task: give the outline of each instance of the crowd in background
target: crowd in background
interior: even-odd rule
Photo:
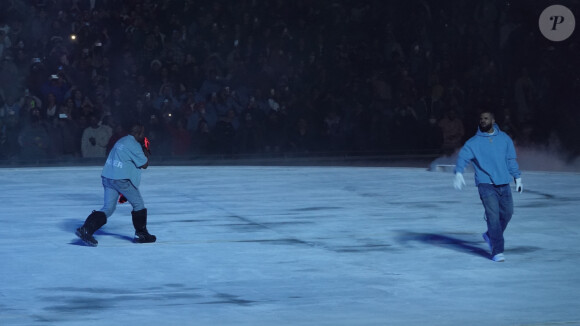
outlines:
[[[105,158],[115,141],[126,134],[125,122],[138,119],[145,123],[154,155],[187,158],[215,155],[227,156],[276,154],[299,155],[334,153],[353,155],[400,153],[451,153],[475,133],[478,113],[481,109],[494,109],[501,129],[512,135],[517,146],[556,145],[575,156],[578,152],[575,129],[580,119],[580,51],[577,32],[568,40],[556,43],[543,38],[537,26],[538,15],[550,3],[537,1],[391,0],[354,1],[282,0],[125,0],[7,0],[0,3],[0,161],[36,161],[70,158]]]

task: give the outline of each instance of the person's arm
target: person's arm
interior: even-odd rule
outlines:
[[[145,137],[142,146],[142,150],[147,160],[145,164],[139,167],[139,168],[143,169],[147,169],[147,168],[149,164],[149,158],[151,154],[150,147],[150,143],[148,138],[146,137]]]
[[[459,152],[454,171],[454,173],[463,173],[467,165],[473,160],[474,156],[472,149],[466,143],[461,149]]]
[[[146,163],[139,167],[139,168],[143,169],[147,169],[147,168],[149,164],[149,160],[150,152],[146,150],[145,149],[143,146],[143,154],[145,155],[146,159]]]
[[[517,192],[522,193],[523,191],[523,186],[521,176],[521,172],[520,172],[516,154],[515,147],[512,140],[508,136],[508,144],[506,156],[506,159],[509,172],[512,176],[514,178],[515,186]]]
[[[144,169],[148,169],[147,168],[149,164],[149,160],[147,158],[147,162],[143,165],[138,168]]]
[[[510,174],[516,179],[520,178],[521,172],[520,174],[519,166],[517,162],[517,157],[515,149],[513,142],[509,137],[508,140],[506,158],[508,169]]]
[[[454,172],[455,176],[454,177],[454,189],[461,190],[465,185],[465,181],[463,175],[465,168],[474,157],[473,153],[470,147],[465,144],[461,149],[458,155]]]

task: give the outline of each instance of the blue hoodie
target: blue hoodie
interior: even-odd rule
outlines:
[[[463,173],[465,168],[470,162],[473,163],[475,174],[475,182],[476,186],[482,183],[500,185],[509,184],[512,179],[521,177],[518,164],[516,160],[516,154],[513,142],[509,136],[500,130],[498,126],[494,124],[494,132],[490,134],[486,132],[482,132],[478,129],[476,135],[469,139],[462,148],[459,153],[455,169],[455,173]]]

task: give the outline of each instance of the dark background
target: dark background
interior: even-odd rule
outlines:
[[[572,162],[580,152],[576,134],[580,119],[580,53],[577,30],[566,41],[551,42],[542,35],[538,27],[539,14],[555,1],[382,1],[268,1],[264,0],[234,1],[30,1],[1,1],[0,6],[0,166],[59,164],[103,164],[106,154],[87,158],[83,151],[83,132],[93,126],[108,136],[108,148],[125,133],[124,124],[137,118],[146,124],[155,161],[189,164],[251,160],[266,162],[271,158],[313,160],[342,158],[384,161],[416,158],[429,159],[451,154],[475,133],[480,110],[494,110],[499,127],[511,135],[518,149],[546,150]],[[579,17],[579,1],[558,1]],[[459,122],[465,130],[447,143]],[[458,120],[446,118],[452,110]],[[90,127],[91,118],[98,124]]]

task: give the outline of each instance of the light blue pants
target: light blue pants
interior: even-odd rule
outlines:
[[[145,208],[143,199],[138,188],[135,187],[129,179],[122,179],[118,180],[102,177],[102,183],[104,190],[104,206],[99,210],[106,214],[107,218],[111,216],[115,211],[120,194],[124,195],[127,200],[132,206],[134,211],[138,211]]]

